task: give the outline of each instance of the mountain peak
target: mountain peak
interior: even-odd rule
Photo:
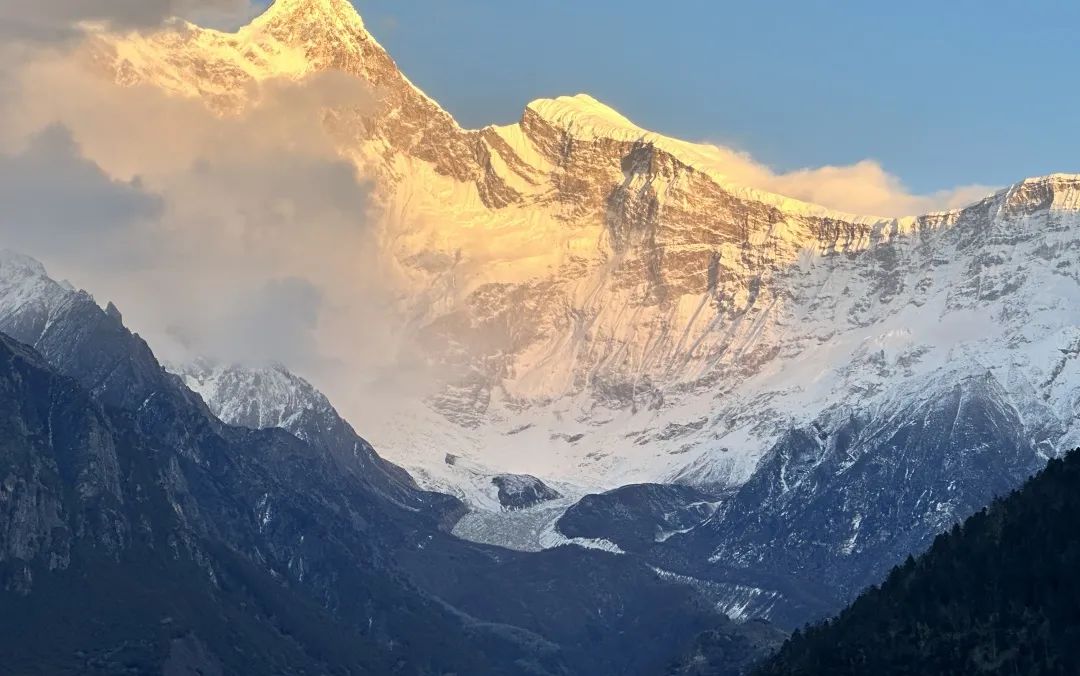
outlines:
[[[303,55],[301,71],[306,72],[331,68],[357,74],[356,68],[371,69],[373,61],[377,63],[384,52],[367,30],[360,15],[349,0],[276,0],[266,11],[238,33],[242,41],[253,43],[278,57],[278,63],[295,65],[297,53]]]
[[[290,25],[297,28],[314,25],[322,25],[328,27],[363,29],[363,22],[358,12],[349,0],[275,0],[271,6],[256,20],[257,24]]]
[[[564,96],[553,99],[538,99],[529,103],[526,108],[557,127],[568,130],[573,129],[580,133],[591,133],[598,136],[631,134],[642,135],[646,132],[617,111],[588,94],[580,93],[573,96]]]
[[[26,277],[42,278],[47,276],[46,269],[40,261],[31,257],[9,249],[0,249],[0,276],[7,277],[17,276],[21,278]]]

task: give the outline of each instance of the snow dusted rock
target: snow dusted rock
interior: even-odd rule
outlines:
[[[0,332],[37,350],[55,367],[64,369],[65,374],[79,378],[91,393],[108,405],[138,408],[171,377],[159,365],[142,339],[125,328],[118,311],[109,303],[110,311],[103,310],[89,293],[51,279],[40,262],[21,254],[5,251],[0,253]]]
[[[54,316],[70,300],[71,290],[49,278],[43,265],[35,259],[10,250],[0,250],[0,295],[5,301],[0,307],[0,318],[10,335],[23,342],[30,342],[45,333]]]
[[[333,426],[335,413],[329,401],[308,382],[292,374],[282,365],[249,368],[239,365],[221,365],[208,360],[198,360],[189,366],[168,365],[169,369],[181,376],[188,387],[200,395],[217,416],[230,424],[256,429],[279,427],[288,429],[301,438],[308,435],[321,424],[324,428]],[[307,414],[319,421],[307,425],[300,420]]]
[[[624,550],[639,551],[669,538],[673,535],[688,532],[701,524],[714,514],[721,502],[688,486],[644,484],[624,486],[602,494],[587,495],[567,510],[557,523],[557,530],[567,537],[602,538],[613,542]]]
[[[560,498],[563,496],[537,478],[529,475],[520,475],[502,474],[493,478],[492,482],[498,489],[498,496],[500,504],[507,510],[518,510]]]

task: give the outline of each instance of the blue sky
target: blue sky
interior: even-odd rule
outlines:
[[[525,103],[534,98],[587,91],[643,126],[690,140],[710,140],[739,148],[781,171],[874,158],[916,191],[928,192],[963,184],[1003,185],[1028,175],[1080,171],[1080,91],[1074,72],[1080,60],[1080,3],[953,0],[890,2],[731,2],[691,0],[666,4],[639,1],[354,0],[373,34],[384,44],[408,75],[468,127],[517,120]]]

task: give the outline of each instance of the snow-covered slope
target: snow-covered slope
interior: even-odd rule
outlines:
[[[43,265],[35,259],[7,249],[0,249],[0,298],[4,299],[0,307],[0,320],[10,324],[13,333],[36,335],[44,333],[55,314],[69,299],[74,290],[70,285],[50,279]]]
[[[167,365],[169,370],[181,376],[188,388],[200,395],[220,419],[230,424],[255,429],[279,427],[291,431],[302,438],[309,435],[311,426],[305,424],[304,417],[309,416],[318,421],[314,428],[327,429],[337,424],[337,415],[328,399],[307,381],[291,373],[282,364],[263,367],[246,367],[239,365],[224,365],[205,360],[199,360],[189,366]]]
[[[253,84],[274,77],[298,78],[327,69],[341,70],[370,86],[377,106],[330,109],[326,123],[342,151],[376,180],[383,258],[393,262],[404,341],[400,358],[425,364],[440,386],[424,405],[387,401],[385,412],[347,412],[384,453],[426,478],[445,475],[447,452],[482,467],[596,488],[673,480],[726,489],[748,481],[764,454],[792,430],[848,412],[886,412],[907,392],[943,392],[968,378],[991,373],[1041,455],[1051,455],[1079,442],[1080,269],[1080,177],[1059,174],[1024,181],[963,210],[902,219],[847,215],[729,181],[722,150],[649,133],[587,95],[532,102],[517,124],[467,131],[407,80],[344,0],[278,0],[263,17],[233,35],[186,26],[148,36],[99,36],[94,43],[98,62],[119,84],[149,83],[179,96],[199,96],[225,115],[248,104]]]

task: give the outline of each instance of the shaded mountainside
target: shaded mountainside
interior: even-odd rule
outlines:
[[[714,516],[702,525],[655,545],[648,554],[663,568],[700,578],[739,582],[783,595],[786,601],[777,606],[768,595],[769,619],[791,629],[836,613],[866,587],[881,581],[893,566],[929,547],[935,536],[1016,487],[1045,465],[1045,459],[1025,434],[1021,414],[1010,403],[1009,396],[990,374],[967,379],[944,392],[909,393],[889,409],[873,415],[841,410],[817,424],[791,431],[766,454],[754,476],[721,504]]]
[[[882,586],[871,588],[835,619],[795,634],[778,654],[757,671],[760,676],[898,674],[927,673],[947,675],[994,674],[1074,674],[1080,672],[1080,532],[1080,452],[1074,451],[1062,459],[1051,460],[1046,469],[1017,491],[938,537],[927,553],[894,569]]]
[[[461,509],[455,499],[421,490],[404,470],[383,459],[337,413],[323,395],[301,379],[279,368],[256,370],[202,367],[183,372],[183,379],[164,370],[145,341],[125,328],[121,313],[111,302],[103,312],[89,292],[68,287],[50,278],[40,262],[12,251],[0,251],[0,331],[36,349],[60,372],[77,380],[105,405],[137,411],[151,410],[167,395],[200,412],[210,426],[222,427],[219,422],[251,429],[283,428],[321,453],[331,456],[348,474],[381,497],[409,509],[452,515]],[[243,402],[248,408],[239,411],[222,407],[222,402]],[[275,389],[300,393],[290,398],[272,396]]]
[[[104,409],[75,382],[57,374],[33,351],[0,335],[0,571],[2,575],[0,651],[6,673],[107,674],[160,672],[167,665],[211,673],[379,673],[399,665],[396,636],[414,636],[415,662],[405,673],[424,673],[453,664],[483,668],[489,662],[455,642],[469,639],[459,620],[435,602],[412,591],[368,552],[350,548],[364,568],[336,581],[337,588],[304,589],[303,578],[326,575],[320,569],[342,544],[338,539],[349,528],[371,532],[373,511],[356,493],[336,505],[344,516],[332,520],[266,467],[281,466],[283,475],[295,473],[307,452],[282,433],[206,438],[197,459],[145,434],[135,416],[120,409]],[[290,495],[293,504],[261,520],[249,501],[256,484],[268,494]],[[361,633],[348,619],[363,613],[372,620],[369,631]],[[323,515],[321,529],[303,527],[302,518]],[[334,595],[336,613],[327,611],[324,594]]]
[[[227,424],[254,429],[281,428],[318,449],[337,456],[342,462],[355,468],[357,474],[374,491],[404,507],[441,513],[449,524],[465,510],[460,501],[444,494],[421,490],[408,472],[379,456],[371,444],[359,436],[350,424],[342,418],[323,393],[281,365],[261,367],[212,363],[204,359],[190,364],[168,366],[169,370],[182,378],[186,386],[201,396],[214,415]]]
[[[1000,384],[990,374],[966,379],[941,395],[937,390],[907,393],[891,408],[870,414],[841,409],[814,424],[788,432],[766,455],[752,478],[736,490],[711,497],[686,486],[636,485],[582,498],[557,519],[558,531],[565,536],[606,539],[665,574],[695,585],[727,614],[741,619],[764,618],[788,631],[837,613],[869,585],[879,583],[897,563],[928,548],[934,537],[1020,485],[1046,464],[1034,440],[1020,433],[1024,424]]]
[[[460,541],[440,529],[441,513],[408,506],[373,488],[350,453],[306,442],[281,429],[256,430],[225,425],[177,378],[164,371],[144,342],[124,328],[118,310],[99,308],[88,294],[59,287],[65,293],[18,297],[50,301],[6,305],[0,315],[0,326],[21,330],[44,354],[4,338],[4,425],[0,439],[0,563],[3,579],[6,626],[0,657],[22,674],[43,663],[54,673],[157,672],[170,659],[193,661],[207,673],[364,673],[622,674],[653,673],[686,648],[690,637],[710,629],[729,634],[741,645],[743,628],[722,617],[690,587],[668,581],[637,560],[567,546],[533,555]],[[40,289],[40,279],[30,274],[27,283]]]
[[[753,664],[759,662],[762,655],[771,655],[782,643],[775,628],[760,620],[751,620],[744,627],[744,635],[734,639],[730,634],[720,631],[711,631],[705,632],[696,637],[692,646],[685,656],[668,667],[666,676],[714,676],[731,673],[745,673],[745,663]]]

